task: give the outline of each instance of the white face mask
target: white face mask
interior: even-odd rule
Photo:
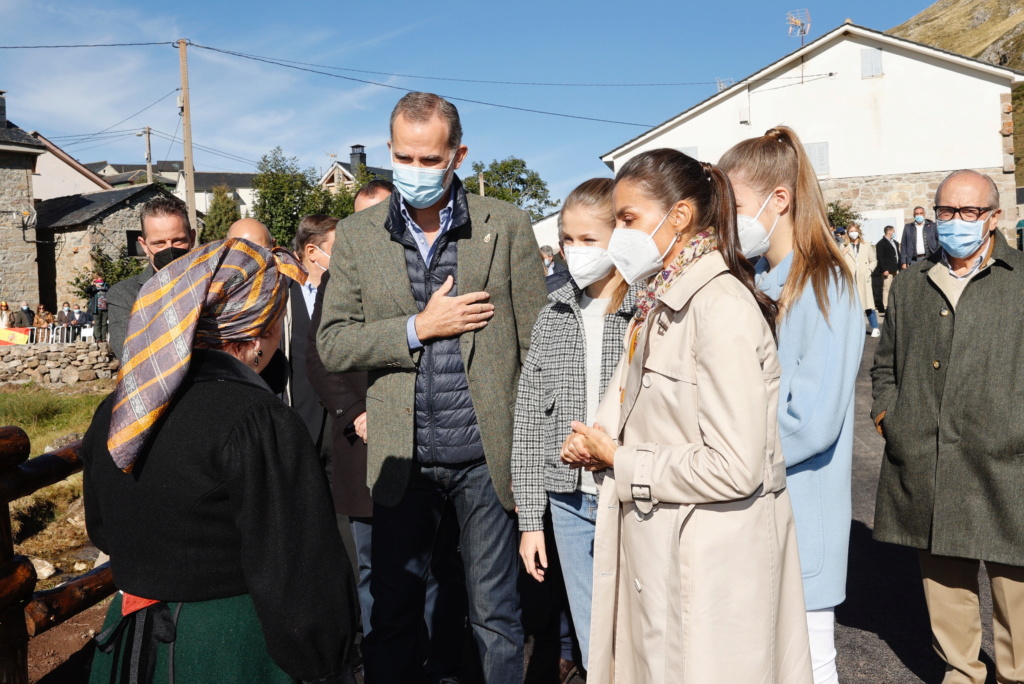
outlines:
[[[577,285],[581,290],[594,283],[606,277],[614,267],[612,259],[607,249],[594,246],[583,246],[579,247],[565,247],[563,251],[570,274]]]
[[[851,240],[855,240],[859,239],[860,235],[861,234],[857,231],[849,231],[849,236]]]
[[[317,245],[314,245],[314,248],[321,252],[329,260],[331,257],[331,255],[327,253],[321,248]],[[312,262],[316,265],[322,270],[326,272],[329,269],[325,267],[316,262]]]
[[[776,227],[781,215],[777,217],[770,230],[766,231],[758,219],[774,195],[769,195],[755,216],[737,215],[737,230],[740,243],[740,249],[746,258],[751,259],[762,256],[770,248],[770,238]]]
[[[663,267],[664,259],[678,239],[678,234],[664,252],[660,253],[653,238],[660,229],[671,213],[671,208],[652,233],[648,234],[639,229],[621,228],[614,230],[608,246],[608,252],[613,263],[625,280],[631,285],[655,274]]]

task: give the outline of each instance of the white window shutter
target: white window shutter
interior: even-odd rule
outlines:
[[[817,143],[806,143],[804,147],[813,168],[817,176],[826,176],[830,174],[829,161],[829,144],[825,142]]]
[[[872,78],[883,76],[882,67],[882,52],[881,48],[866,48],[861,50],[862,78]]]

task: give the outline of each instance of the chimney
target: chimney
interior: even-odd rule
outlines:
[[[6,114],[6,104],[5,95],[6,91],[0,90],[0,128],[6,128],[7,121]]]
[[[366,157],[364,145],[357,145],[359,144],[351,146],[350,160],[351,170],[353,174],[357,173],[359,165],[366,166]]]

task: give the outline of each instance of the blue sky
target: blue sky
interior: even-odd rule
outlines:
[[[0,0],[0,45],[173,41],[183,37],[199,44],[261,56],[360,70],[460,79],[562,83],[701,83],[668,87],[544,87],[445,81],[341,71],[335,73],[403,88],[525,108],[651,125],[664,121],[716,92],[715,79],[740,79],[799,47],[799,39],[786,37],[786,13],[797,6],[772,0],[585,2],[454,3],[450,2],[221,2],[182,0],[173,3]],[[347,162],[350,144],[366,145],[369,165],[390,167],[386,146],[388,114],[403,91],[279,67],[193,47],[189,51],[194,142],[252,161],[276,146],[318,171],[329,166],[332,154]],[[54,138],[102,131],[160,99],[180,85],[177,50],[162,46],[47,50],[0,50],[0,90],[7,90],[7,115],[20,126]],[[455,101],[461,113],[470,162],[519,156],[547,181],[557,200],[586,178],[611,174],[599,156],[647,129],[640,127],[555,117]],[[863,0],[849,4],[831,1],[805,4],[812,17],[811,40],[851,18],[855,23],[886,31],[929,6],[928,0]],[[144,142],[127,131],[123,136],[100,137],[65,148],[82,161],[144,162]],[[147,125],[169,137],[180,130],[175,94],[110,130],[137,129]],[[196,170],[251,171],[251,164],[196,150]],[[181,145],[154,135],[154,159],[181,159]]]

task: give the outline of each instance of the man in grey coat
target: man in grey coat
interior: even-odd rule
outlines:
[[[939,251],[924,261],[910,265],[892,284],[887,315],[872,369],[874,422],[886,441],[876,504],[874,539],[918,548],[935,650],[946,664],[945,683],[984,683],[987,669],[979,659],[982,630],[979,609],[979,565],[983,561],[992,586],[996,668],[999,682],[1024,682],[1024,422],[1020,421],[1024,382],[1024,255],[1010,248],[996,228],[1000,213],[998,191],[990,177],[971,171],[957,171],[942,181],[936,193]]]
[[[546,300],[541,264],[527,213],[505,202],[466,193],[455,173],[467,155],[457,109],[442,98],[428,93],[410,93],[400,100],[392,114],[390,146],[396,191],[387,201],[343,220],[337,227],[317,344],[324,366],[331,372],[369,371],[366,399],[368,446],[368,485],[373,499],[372,594],[371,630],[363,649],[369,684],[417,682],[436,673],[424,673],[417,659],[427,566],[448,560],[433,554],[446,508],[452,506],[457,520],[469,596],[469,617],[488,683],[523,681],[523,635],[516,584],[518,573],[517,538],[510,479],[512,428],[518,379],[535,319]]]
[[[106,294],[109,322],[108,341],[117,358],[120,360],[126,335],[129,316],[143,284],[159,270],[175,259],[189,252],[195,244],[196,232],[190,225],[185,204],[176,198],[162,195],[150,200],[144,204],[140,214],[141,235],[138,239],[139,245],[148,258],[149,264],[141,273],[113,285]]]

